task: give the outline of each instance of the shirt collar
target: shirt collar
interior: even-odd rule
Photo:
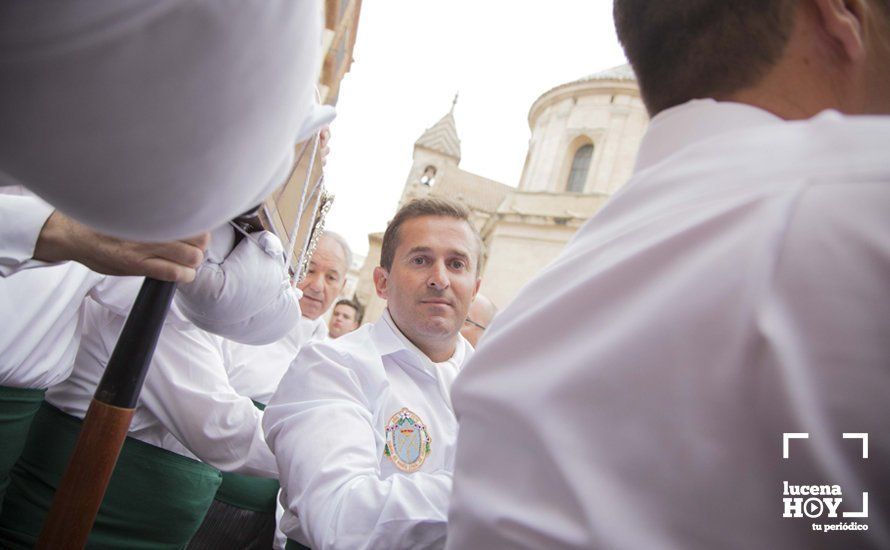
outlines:
[[[304,330],[311,340],[321,340],[327,337],[328,333],[327,325],[322,316],[314,320],[301,316],[301,322],[306,327]]]
[[[765,110],[747,104],[732,102],[721,102],[711,99],[696,99],[661,112],[651,119],[640,146],[634,172],[639,172],[656,164],[665,158],[693,143],[725,133],[758,126],[781,123],[782,119]]]
[[[406,337],[398,328],[387,309],[385,309],[379,322],[375,323],[372,328],[372,334],[381,357],[403,351],[407,352],[407,356],[411,358],[411,363],[427,370],[436,368],[444,364],[449,364],[458,368],[462,365],[466,352],[466,344],[462,336],[458,335],[454,355],[443,363],[435,363]]]
[[[323,340],[327,335],[327,327],[322,317],[315,319],[311,319],[304,316],[301,316],[298,322],[286,337],[290,339],[296,346],[301,346],[314,341]]]

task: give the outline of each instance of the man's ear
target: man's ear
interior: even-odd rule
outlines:
[[[388,272],[381,266],[374,267],[373,277],[376,293],[381,299],[387,300],[388,298],[387,286],[388,280]]]
[[[871,8],[867,5],[867,0],[811,0],[816,7],[821,17],[823,29],[838,45],[840,50],[846,57],[848,61],[861,61],[865,56],[865,39],[864,34],[865,18]]]
[[[475,299],[475,298],[478,293],[481,286],[481,282],[482,280],[481,278],[477,278],[475,284],[472,298]]]

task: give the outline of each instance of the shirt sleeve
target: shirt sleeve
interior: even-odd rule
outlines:
[[[311,547],[318,549],[359,549],[438,548],[444,546],[447,509],[451,486],[451,473],[446,471],[395,474],[384,478],[381,474],[378,440],[384,436],[374,423],[373,402],[386,395],[384,385],[369,383],[366,371],[375,365],[353,364],[355,358],[342,356],[328,346],[320,343],[306,346],[291,365],[265,412],[264,423],[268,442],[278,461],[283,494],[282,501],[290,514],[299,518],[296,525],[286,517],[282,529],[293,539],[301,530]]]
[[[102,275],[94,272],[97,281],[90,291],[89,296],[107,309],[119,315],[126,316],[128,315],[134,303],[143,282],[145,278],[132,276],[123,277]],[[168,314],[167,322],[178,317]]]
[[[4,195],[0,195],[0,244],[0,276],[5,277],[13,274],[23,269],[49,265],[33,258],[34,251],[43,226],[55,208],[36,197]]]
[[[262,413],[248,397],[238,395],[229,383],[223,360],[220,339],[194,327],[184,328],[179,323],[166,323],[162,331],[159,344],[154,354],[152,367],[147,376],[141,402],[185,447],[201,460],[221,470],[262,477],[277,477],[275,460],[265,442],[261,427]]]

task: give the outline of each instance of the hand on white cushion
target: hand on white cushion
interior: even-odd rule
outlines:
[[[161,280],[188,283],[195,279],[196,269],[204,259],[204,252],[210,240],[209,234],[205,233],[186,240],[157,243],[146,243],[122,240],[102,234],[58,211],[54,211],[47,220],[39,234],[34,253],[34,259],[52,263],[66,261],[76,261],[99,273],[118,276],[146,276]]]

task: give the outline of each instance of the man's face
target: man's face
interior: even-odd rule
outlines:
[[[422,350],[429,344],[454,342],[466,316],[469,307],[479,287],[477,259],[479,253],[474,235],[467,222],[449,217],[435,216],[424,216],[405,221],[398,230],[398,243],[391,268],[388,272],[382,266],[375,269],[374,278],[378,295],[387,301],[387,306],[393,319],[405,335]]]
[[[329,308],[344,286],[347,267],[344,250],[334,238],[322,236],[312,256],[305,278],[298,284],[298,288],[304,293],[300,301],[302,315],[313,320],[317,319]]]
[[[341,304],[334,307],[329,326],[329,336],[332,338],[337,338],[358,328],[358,324],[356,320],[356,311],[350,306],[346,304]]]

